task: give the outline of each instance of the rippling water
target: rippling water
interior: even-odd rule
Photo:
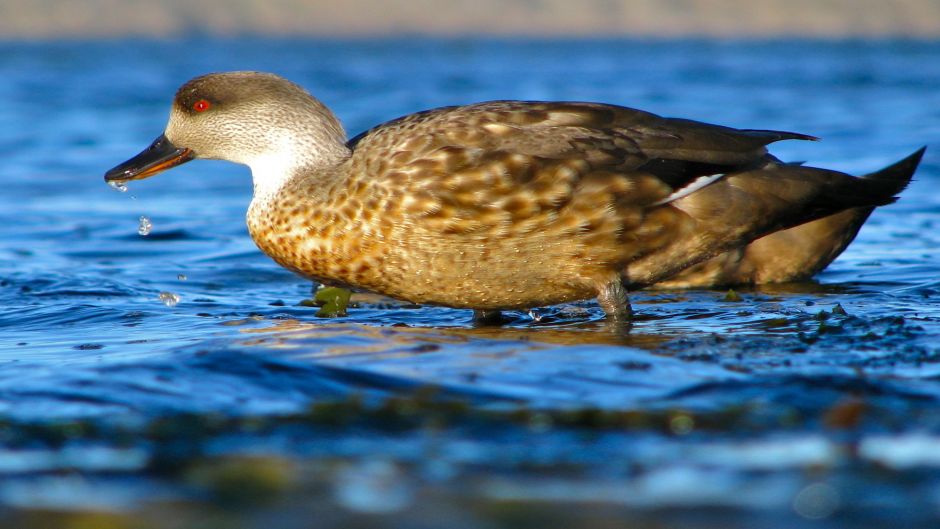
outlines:
[[[526,41],[441,40],[305,41],[250,39],[0,44],[0,152],[5,160],[0,177],[0,505],[28,525],[42,509],[157,515],[160,503],[195,496],[214,505],[268,498],[235,511],[303,513],[315,508],[338,528],[350,513],[392,512],[411,523],[459,513],[469,527],[511,521],[535,526],[548,519],[586,527],[604,520],[754,527],[772,520],[822,520],[826,523],[886,519],[925,523],[940,512],[940,304],[940,163],[940,44],[931,42]],[[814,282],[741,292],[739,303],[716,291],[644,292],[633,296],[639,320],[627,338],[607,334],[595,303],[582,303],[518,315],[504,328],[473,328],[468,311],[410,306],[365,296],[347,319],[323,320],[302,303],[312,285],[274,266],[251,243],[243,222],[251,188],[248,169],[219,162],[196,162],[119,192],[103,184],[102,172],[139,151],[162,131],[172,93],[186,79],[208,71],[265,69],[298,81],[334,109],[351,134],[402,114],[441,105],[503,98],[597,100],[734,126],[793,130],[823,137],[820,143],[789,142],[774,147],[780,157],[853,172],[870,172],[928,144],[925,162],[898,203],[876,211],[851,247]],[[152,225],[147,236],[137,234],[144,216]],[[589,512],[569,508],[583,502],[597,507]]]

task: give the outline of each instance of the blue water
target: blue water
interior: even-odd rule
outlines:
[[[312,405],[362,397],[375,404],[433,384],[442,399],[467,400],[472,413],[521,408],[539,413],[538,427],[490,426],[499,436],[462,429],[461,420],[444,432],[436,458],[450,469],[437,485],[444,491],[470,474],[489,483],[468,494],[483,501],[596,502],[643,515],[665,508],[711,508],[812,518],[799,508],[800,494],[819,493],[836,506],[816,519],[898,512],[907,504],[918,522],[940,512],[940,463],[933,454],[940,446],[940,234],[940,43],[909,41],[823,41],[437,40],[409,39],[349,41],[196,38],[180,41],[41,42],[0,44],[0,366],[0,421],[17,434],[0,440],[0,505],[27,510],[38,507],[128,509],[146,505],[154,487],[186,495],[146,470],[157,455],[144,433],[156,418],[217,416],[268,421],[305,412]],[[824,138],[820,143],[790,142],[773,146],[777,156],[856,173],[871,172],[927,144],[929,150],[915,179],[896,204],[877,210],[848,250],[813,282],[742,291],[743,302],[725,302],[725,291],[641,292],[632,296],[638,320],[629,338],[607,334],[596,304],[584,303],[519,314],[504,328],[474,328],[468,311],[410,306],[365,297],[347,318],[324,320],[299,302],[310,297],[311,284],[279,268],[254,248],[243,221],[251,190],[248,169],[220,162],[198,161],[117,192],[103,184],[102,172],[139,151],[161,132],[177,85],[200,73],[233,69],[271,70],[303,85],[335,111],[351,136],[384,120],[431,107],[492,99],[587,100],[609,102],[732,126],[792,130]],[[385,433],[363,438],[364,425],[330,432],[328,439],[221,433],[207,441],[213,454],[261,453],[306,460],[342,459],[356,474],[340,473],[337,486],[389,470],[398,481],[428,484],[409,465],[427,461],[423,429],[389,442]],[[551,415],[578,408],[617,413],[687,413],[718,425],[702,432],[646,430],[629,434],[551,427]],[[78,465],[61,451],[112,447],[106,439],[80,439],[50,448],[28,425],[54,426],[79,421],[107,428],[123,425],[141,462],[128,466],[122,452],[107,452],[100,467]],[[50,469],[71,468],[96,485],[40,481]],[[831,415],[858,401],[865,411],[846,425],[832,426]],[[525,470],[556,465],[579,469],[573,476]],[[138,483],[119,494],[102,473]],[[345,510],[369,510],[340,492],[336,500]],[[141,215],[154,224],[148,237],[136,233]],[[424,496],[414,491],[395,509],[404,509]],[[163,291],[180,296],[172,308],[159,299]],[[41,450],[34,459],[22,459],[21,445]],[[885,468],[885,478],[864,474],[871,467]],[[383,457],[377,471],[365,457]],[[781,458],[790,445],[806,449]],[[746,419],[716,419],[741,412]],[[807,477],[806,468],[829,469]]]

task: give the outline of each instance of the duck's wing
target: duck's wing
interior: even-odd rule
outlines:
[[[853,240],[875,208],[875,206],[853,208],[787,229],[774,232],[747,245],[727,252],[688,268],[676,275],[656,284],[654,288],[717,287],[790,282],[807,280],[825,268],[842,253]],[[879,171],[861,177],[882,184],[882,196],[887,197],[899,194],[910,182],[925,152],[924,147],[902,160]]]
[[[533,178],[532,171],[581,161],[580,173],[606,171],[634,179],[639,174],[654,176],[662,184],[659,195],[648,197],[651,203],[660,202],[686,187],[701,183],[701,178],[753,167],[768,162],[766,145],[776,141],[791,139],[811,140],[811,136],[782,131],[737,129],[682,119],[666,118],[630,108],[592,103],[555,103],[512,101],[495,101],[460,107],[447,107],[409,115],[380,125],[353,138],[348,144],[357,163],[382,170],[371,172],[374,179],[403,173],[417,179],[435,180],[461,172],[466,180],[473,171],[504,164],[507,177],[522,184]],[[484,169],[479,184],[485,186]]]
[[[412,214],[474,220],[456,229],[474,231],[560,210],[578,198],[588,207],[601,209],[650,208],[678,199],[717,180],[726,174],[778,162],[767,154],[766,144],[785,139],[814,139],[806,135],[780,131],[736,129],[681,119],[672,119],[630,108],[592,103],[555,103],[512,101],[496,101],[467,106],[442,108],[406,116],[364,132],[350,141],[352,172],[368,175],[367,181],[385,197],[398,195]]]
[[[789,229],[774,232],[744,246],[727,251],[712,258],[689,267],[675,275],[652,285],[654,289],[718,288],[801,281],[808,280],[827,266],[850,244],[875,207],[851,208]]]

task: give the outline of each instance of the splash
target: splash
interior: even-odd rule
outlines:
[[[108,186],[115,190],[123,193],[128,191],[128,187],[124,181],[109,181]]]
[[[159,293],[159,299],[168,307],[173,307],[177,305],[181,299],[179,295],[168,291],[164,291]]]
[[[140,216],[139,221],[138,233],[142,236],[146,236],[150,234],[152,230],[152,223],[147,216]]]

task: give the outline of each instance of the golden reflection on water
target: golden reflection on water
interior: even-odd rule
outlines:
[[[277,320],[267,326],[242,329],[243,333],[253,336],[244,345],[293,350],[308,349],[307,357],[382,353],[412,356],[442,346],[471,344],[477,340],[517,342],[516,348],[523,350],[535,350],[561,345],[604,345],[627,346],[653,349],[672,338],[664,334],[624,333],[611,329],[602,322],[593,322],[571,327],[498,327],[494,326],[472,327],[436,327],[376,326],[354,323],[324,323],[295,320]]]
[[[245,327],[239,331],[250,336],[243,345],[289,350],[306,358],[358,355],[381,355],[386,358],[412,356],[448,347],[481,346],[501,342],[501,351],[530,351],[559,346],[595,345],[635,347],[653,352],[662,351],[663,344],[677,338],[714,333],[794,333],[809,315],[798,307],[807,292],[819,297],[833,289],[811,282],[743,289],[734,303],[726,301],[730,293],[723,291],[683,291],[655,290],[639,292],[633,300],[637,319],[629,329],[612,328],[595,310],[588,310],[581,306],[564,306],[551,316],[552,323],[515,320],[506,325],[446,326],[413,326],[402,324],[373,325],[334,319],[313,319],[309,321],[294,319],[269,320],[259,316],[227,321],[221,325]],[[402,302],[371,294],[356,293],[353,298],[360,308],[384,309],[403,308]],[[786,309],[787,303],[797,306],[796,310]]]

